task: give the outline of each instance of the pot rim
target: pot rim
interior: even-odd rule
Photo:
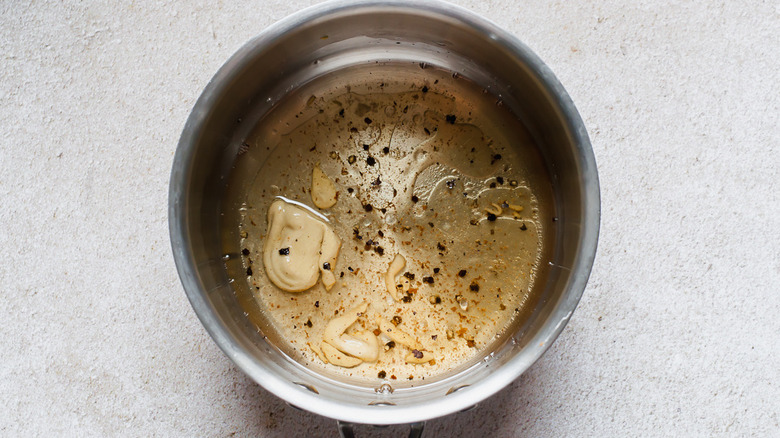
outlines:
[[[585,126],[571,99],[550,69],[521,41],[492,22],[462,7],[438,0],[418,1],[333,0],[309,7],[278,21],[244,44],[218,71],[206,86],[187,119],[174,158],[169,191],[169,223],[171,244],[179,276],[192,307],[206,330],[225,354],[245,373],[267,390],[290,404],[320,415],[351,423],[394,424],[418,422],[457,412],[483,401],[508,385],[522,374],[546,351],[568,322],[584,291],[596,254],[600,217],[600,191],[595,159]],[[230,84],[231,77],[269,44],[301,25],[349,10],[383,9],[414,12],[423,11],[453,19],[485,35],[521,60],[539,80],[560,110],[577,146],[577,158],[585,171],[582,177],[582,190],[584,209],[581,225],[584,231],[579,252],[571,269],[570,286],[551,315],[523,349],[523,354],[517,354],[478,383],[455,393],[425,403],[425,410],[416,404],[407,406],[367,406],[349,405],[322,397],[302,388],[290,380],[285,380],[261,366],[232,339],[224,325],[199,288],[197,271],[186,229],[186,217],[182,195],[186,190],[195,150],[192,146],[212,105]]]

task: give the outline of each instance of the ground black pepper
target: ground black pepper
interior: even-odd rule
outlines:
[[[285,256],[290,254],[290,249],[288,246],[287,248],[283,248],[278,251],[280,255],[281,255]]]
[[[365,123],[367,124],[371,124],[372,122],[373,121],[369,118],[367,116],[364,120]]]
[[[456,120],[456,116],[451,114],[445,116],[445,119],[447,123],[454,124]]]
[[[465,277],[467,273],[467,271],[465,270],[460,270],[458,274],[459,277]]]
[[[247,256],[251,253],[250,252],[247,248],[243,248],[245,249],[242,249],[242,254],[246,256]]]
[[[488,213],[487,218],[490,221],[495,221],[497,220],[497,216],[496,215],[492,213]]]
[[[384,379],[386,376],[386,372],[383,370],[378,372],[378,378]]]
[[[376,164],[376,160],[371,156],[369,156],[368,158],[367,156],[366,162],[369,166],[373,166]]]
[[[247,267],[246,271],[246,275],[248,276],[252,276],[253,275],[253,271],[252,271],[251,267]]]
[[[411,200],[413,203],[417,203],[419,200],[419,198],[415,195],[414,194],[411,198]]]
[[[363,207],[366,212],[369,212],[373,210],[373,208],[371,204],[365,204]]]
[[[329,262],[325,262],[324,264],[323,262],[323,269],[326,270],[330,270],[331,268],[331,267]]]
[[[469,287],[471,291],[476,292],[480,291],[480,287],[478,283],[474,282],[472,282]]]

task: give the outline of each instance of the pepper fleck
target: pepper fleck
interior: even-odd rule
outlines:
[[[427,283],[432,284],[434,283],[434,281],[433,277],[428,276],[423,278],[423,281]]]
[[[378,234],[380,237],[384,237],[384,235],[383,231],[380,230],[379,229]]]
[[[433,271],[436,274],[440,272],[440,268],[436,267],[438,268],[434,268]]]
[[[411,198],[411,200],[413,203],[417,203],[419,200],[419,198],[415,195],[414,194]]]
[[[245,249],[242,249],[242,254],[246,256],[247,256],[251,253],[250,252],[247,248],[243,248]]]
[[[503,177],[499,176],[496,179],[497,182],[502,185],[504,184],[504,180]]]
[[[374,166],[376,164],[376,160],[372,157],[370,156],[366,159],[366,163],[370,166]]]
[[[415,276],[414,274],[409,272],[406,272],[402,275],[405,277],[410,280],[414,280]]]
[[[427,93],[429,90],[430,89],[426,86],[423,86],[421,90],[423,93]]]
[[[283,248],[278,251],[280,255],[281,255],[285,256],[290,254],[290,249],[288,246],[287,248]]]
[[[364,207],[363,207],[366,212],[369,212],[373,210],[373,208],[371,204],[365,204]]]
[[[313,324],[309,318],[305,324],[305,325],[310,328],[314,325]]]
[[[329,262],[325,262],[324,264],[323,262],[323,269],[326,270],[330,270],[331,268],[331,267]]]
[[[437,243],[437,249],[440,251],[445,251],[446,249],[446,248],[441,242]]]
[[[314,306],[317,308],[319,308],[319,301],[315,301]]]
[[[480,288],[479,284],[475,282],[472,282],[469,287],[471,291],[476,292],[478,292]]]
[[[496,215],[492,213],[488,213],[487,218],[490,221],[495,221],[497,220],[497,216]]]
[[[394,348],[396,344],[395,343],[394,341],[389,341],[389,342],[385,344],[388,348],[389,349],[390,349]]]
[[[465,270],[461,270],[458,272],[458,276],[461,277],[465,277],[467,273],[467,271]]]
[[[384,379],[386,377],[386,373],[383,369],[382,371],[379,371],[378,376],[378,378]]]
[[[371,124],[372,122],[373,121],[369,118],[367,116],[364,120],[365,123],[367,124]]]
[[[408,295],[408,294],[403,297],[402,298],[402,302],[406,303],[410,303],[412,300],[412,299],[411,295]]]
[[[370,150],[369,149],[369,145],[367,144],[363,144],[362,147],[363,145],[363,150],[366,151]]]
[[[339,112],[339,114],[338,112],[339,116],[344,117],[345,109],[342,108]]]
[[[252,271],[251,267],[247,267],[246,271],[246,275],[248,276],[252,276],[253,275],[253,271]]]
[[[384,147],[382,150],[382,151],[384,154],[388,154],[390,149],[388,148],[390,147]]]
[[[525,223],[523,223],[520,228],[520,230],[524,231],[527,230],[527,227]]]
[[[384,254],[384,250],[381,246],[377,246],[374,250],[378,255],[382,256]]]
[[[456,116],[451,114],[445,116],[445,119],[447,123],[454,124],[456,120]]]
[[[412,352],[415,358],[420,359],[423,357],[423,353],[416,349],[413,349]]]

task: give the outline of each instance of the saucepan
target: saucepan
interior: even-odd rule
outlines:
[[[412,423],[412,435],[420,435],[424,421],[467,409],[496,393],[521,375],[548,349],[570,319],[585,288],[596,253],[600,216],[600,196],[596,165],[586,129],[570,97],[548,67],[527,46],[492,23],[460,7],[437,1],[339,1],[320,4],[278,22],[244,45],[216,73],[198,99],[184,127],[174,159],[169,191],[169,221],[171,242],[178,273],[194,311],[215,342],[238,367],[266,390],[296,407],[338,420],[343,436],[350,436],[352,423],[382,425]],[[225,209],[225,192],[248,125],[271,109],[278,100],[307,81],[349,66],[392,60],[410,61],[446,69],[482,85],[516,115],[534,139],[551,180],[556,223],[551,226],[553,244],[540,299],[528,317],[509,332],[483,358],[452,374],[414,387],[377,388],[325,375],[300,364],[282,351],[247,316],[236,294],[237,283],[227,261],[239,250],[220,225]]]

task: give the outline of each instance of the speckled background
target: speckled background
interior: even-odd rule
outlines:
[[[516,382],[472,411],[428,422],[426,436],[584,436],[663,435],[686,436],[777,435],[780,430],[780,97],[780,8],[776,2],[638,2],[457,1],[464,6],[491,19],[523,40],[551,67],[576,102],[591,136],[602,183],[603,220],[599,251],[588,288],[572,320],[546,355]],[[277,20],[314,2],[290,0],[259,2],[33,2],[6,1],[0,4],[0,383],[0,436],[333,436],[336,422],[290,408],[245,377],[216,347],[197,320],[179,283],[169,246],[167,223],[167,184],[176,143],[190,109],[213,73],[241,44]],[[360,435],[403,436],[405,427],[375,428],[359,427]]]

